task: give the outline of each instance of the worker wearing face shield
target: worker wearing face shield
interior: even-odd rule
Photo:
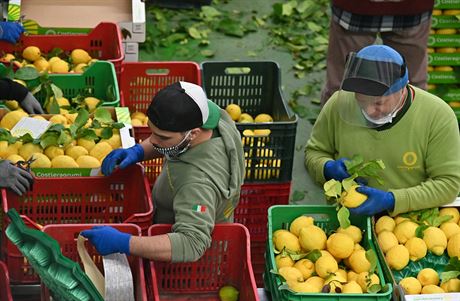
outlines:
[[[384,45],[373,45],[365,47],[356,53],[349,53],[340,90],[334,93],[325,105],[314,125],[311,136],[305,148],[305,165],[312,178],[321,185],[332,178],[340,181],[350,176],[345,165],[345,161],[357,154],[362,155],[365,161],[382,160],[386,168],[381,172],[382,184],[369,177],[366,184],[356,189],[367,196],[367,200],[360,206],[349,211],[354,214],[371,216],[381,212],[387,212],[392,215],[427,208],[436,207],[453,201],[460,192],[460,139],[457,119],[451,108],[441,99],[408,83],[408,71],[403,57],[392,48]]]

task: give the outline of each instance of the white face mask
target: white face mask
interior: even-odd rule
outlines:
[[[375,119],[369,116],[364,109],[361,109],[362,113],[367,120],[372,123],[379,126],[388,123],[392,123],[393,119],[397,114],[401,107],[403,102],[404,102],[404,98],[405,94],[403,93],[401,97],[398,105],[393,112],[387,115],[377,119]]]

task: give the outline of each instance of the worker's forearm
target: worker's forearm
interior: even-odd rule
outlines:
[[[130,242],[130,255],[146,258],[153,260],[162,261],[171,261],[171,245],[169,237],[166,235],[155,235],[157,236],[145,237],[132,236]]]

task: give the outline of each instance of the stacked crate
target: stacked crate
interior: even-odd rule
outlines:
[[[428,42],[428,91],[440,97],[450,105],[460,120],[460,18],[460,0],[441,0],[435,2],[432,18],[432,27]]]
[[[208,97],[222,108],[226,108],[230,104],[236,104],[245,112],[254,117],[262,113],[271,115],[274,121],[266,123],[235,123],[242,136],[246,164],[245,181],[242,187],[240,201],[234,215],[235,222],[244,224],[248,229],[251,236],[251,256],[254,273],[258,287],[263,287],[262,277],[265,265],[265,260],[264,256],[267,237],[267,211],[270,206],[280,204],[288,204],[292,177],[292,171],[297,119],[290,111],[281,91],[281,73],[279,65],[272,61],[249,61],[233,62],[223,61],[221,62],[202,62],[202,69],[203,87]],[[247,136],[245,130],[270,130],[270,135],[253,135]]]

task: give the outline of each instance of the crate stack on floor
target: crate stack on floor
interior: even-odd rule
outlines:
[[[441,0],[435,2],[432,18],[432,27],[428,42],[428,91],[440,97],[451,106],[460,122],[460,18],[460,0]]]
[[[119,108],[120,100],[117,78],[121,71],[121,62],[124,58],[119,25],[106,22],[100,24],[87,34],[61,35],[24,35],[16,46],[0,41],[0,74],[20,81],[30,90],[35,90],[35,96],[43,105],[50,98],[56,98],[54,104],[46,107],[47,114],[32,117],[53,122],[46,136],[34,140],[23,137],[24,141],[14,142],[1,141],[1,159],[11,159],[10,155],[21,156],[21,160],[37,159],[30,167],[36,176],[32,190],[20,196],[9,190],[3,189],[1,193],[2,217],[1,258],[9,271],[9,282],[20,290],[22,286],[40,284],[40,279],[27,260],[14,244],[5,237],[5,229],[11,222],[5,215],[12,207],[18,212],[28,227],[48,233],[62,246],[62,254],[77,262],[75,234],[96,224],[114,224],[119,227],[134,227],[133,234],[147,233],[153,214],[150,186],[140,164],[106,177],[100,174],[100,165],[106,154],[114,148],[131,146],[135,141],[126,127],[119,128],[122,122],[130,121],[127,109]],[[146,291],[142,261],[130,257],[137,293],[136,300],[146,300]],[[0,125],[8,131],[20,118],[10,118],[7,123],[4,119],[14,113],[21,117],[28,114],[10,107],[0,110]],[[68,69],[75,60],[71,53],[76,49],[82,53],[86,64],[81,71]],[[66,68],[58,70],[52,68],[55,61]],[[77,117],[77,106],[87,110]],[[81,152],[75,153],[69,150],[78,147]],[[96,253],[93,248],[89,253],[96,259]],[[97,167],[86,164],[93,158],[90,165],[97,161]],[[84,156],[89,160],[78,160]],[[43,290],[44,295],[48,301],[47,293]],[[45,70],[49,73],[36,73]]]
[[[292,177],[292,171],[297,119],[296,115],[291,115],[286,101],[281,90],[281,71],[279,65],[272,61],[247,61],[233,62],[223,61],[221,62],[204,62],[201,66],[202,70],[203,86],[208,97],[222,108],[226,108],[229,104],[236,104],[245,113],[255,118],[260,114],[265,114],[264,118],[270,117],[274,120],[265,120],[260,123],[253,120],[236,120],[236,125],[241,134],[245,155],[246,171],[239,204],[235,211],[235,222],[243,224],[248,228],[251,238],[251,256],[254,273],[258,288],[263,286],[263,273],[265,266],[265,248],[267,237],[267,213],[270,206],[280,204],[288,204]]]

